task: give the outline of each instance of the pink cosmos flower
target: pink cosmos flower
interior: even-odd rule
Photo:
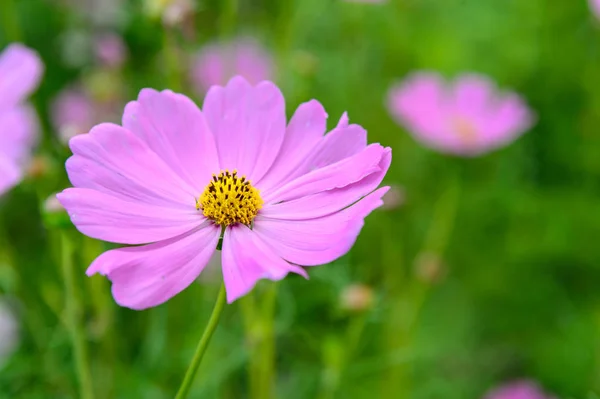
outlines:
[[[377,189],[391,163],[391,149],[377,144],[367,145],[366,130],[349,122],[345,113],[335,129],[325,135],[327,113],[317,100],[301,104],[287,125],[283,95],[273,83],[265,81],[253,86],[238,75],[224,87],[214,86],[208,92],[201,111],[188,97],[169,91],[141,90],[137,101],[130,102],[125,108],[122,125],[100,124],[87,134],[74,137],[69,143],[74,155],[65,164],[73,187],[57,195],[76,227],[83,233],[97,239],[136,246],[111,250],[99,256],[88,269],[87,275],[99,273],[111,279],[113,296],[120,305],[141,310],[163,303],[191,284],[204,269],[222,236],[222,271],[229,303],[249,292],[259,279],[280,280],[291,272],[306,276],[303,267],[328,263],[346,253],[354,243],[367,215],[381,203],[387,187]]]
[[[493,83],[486,77],[474,74],[463,75],[450,85],[446,84],[438,74],[425,72],[412,75],[403,82],[392,87],[388,97],[388,107],[394,118],[407,129],[417,140],[430,147],[440,151],[465,156],[476,156],[508,144],[532,126],[534,118],[531,111],[517,94],[511,92],[499,93]]]
[[[127,57],[127,49],[122,37],[115,33],[104,33],[96,37],[94,45],[96,57],[101,64],[111,68],[118,68],[122,66]]]
[[[553,397],[546,395],[536,383],[526,380],[510,383],[496,388],[488,393],[485,397],[485,399],[553,399]]]
[[[191,79],[198,93],[203,93],[213,85],[225,85],[230,78],[236,75],[240,75],[253,84],[273,78],[273,61],[269,52],[254,40],[247,38],[224,44],[210,44],[201,49],[192,62]]]
[[[32,50],[20,44],[11,44],[0,55],[0,195],[5,192],[21,180],[24,168],[28,162],[32,148],[36,141],[37,121],[35,113],[31,107],[25,103],[25,99],[36,87],[40,81],[43,70],[43,65],[38,55]]]

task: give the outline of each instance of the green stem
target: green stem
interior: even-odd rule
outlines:
[[[421,311],[430,291],[433,282],[424,281],[413,275],[405,289],[405,294],[392,299],[397,303],[391,307],[395,309],[403,309],[403,313],[398,313],[399,318],[390,322],[393,328],[388,331],[389,336],[388,351],[406,349],[413,345],[415,332]],[[439,198],[434,206],[432,221],[422,247],[417,257],[422,254],[430,254],[441,259],[450,241],[459,204],[461,180],[460,170],[455,170],[451,174],[447,188]],[[410,397],[411,383],[408,366],[404,364],[399,364],[390,369],[384,383],[384,392],[398,392],[400,397]]]
[[[224,284],[222,284],[214,307],[208,323],[200,340],[193,358],[189,366],[183,381],[176,396],[176,399],[183,399],[187,397],[202,359],[205,353],[211,338],[217,326],[226,301],[226,293]]]
[[[176,38],[176,33],[173,27],[163,27],[164,33],[163,39],[164,57],[166,68],[167,82],[170,89],[176,92],[180,92],[182,88],[181,79],[181,69],[178,44]]]
[[[247,368],[249,389],[249,399],[260,398],[260,377],[258,373],[259,369],[257,357],[255,355],[258,351],[258,341],[256,329],[256,310],[257,306],[255,298],[255,293],[251,293],[240,300],[239,303],[242,312],[246,337],[248,343],[249,355]]]
[[[343,341],[344,348],[339,363],[330,364],[329,367],[335,377],[331,378],[331,382],[322,385],[322,390],[320,398],[324,399],[328,399],[336,397],[340,385],[343,381],[347,369],[347,365],[353,363],[353,358],[359,345],[368,317],[368,313],[364,312],[363,314],[354,315],[350,321]]]
[[[81,310],[76,297],[76,287],[74,275],[73,254],[73,247],[67,232],[61,232],[61,251],[63,272],[64,276],[66,300],[65,310],[67,326],[71,336],[74,353],[77,374],[80,386],[80,397],[84,399],[94,399],[93,387],[90,373],[88,356],[85,341],[85,335],[80,323],[80,318]]]
[[[259,399],[265,399],[273,396],[273,384],[275,356],[275,344],[274,323],[276,299],[277,288],[277,284],[270,283],[264,298],[264,316],[261,329],[262,335],[260,339],[261,344],[259,348],[260,354],[259,370],[260,380],[260,391]]]
[[[442,255],[446,248],[450,239],[459,202],[461,181],[460,171],[455,171],[452,177],[451,175],[449,186],[439,199],[435,207],[433,219],[431,227],[425,241],[422,252],[429,251]]]

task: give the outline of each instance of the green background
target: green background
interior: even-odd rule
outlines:
[[[49,124],[51,98],[72,82],[83,81],[100,97],[116,92],[125,101],[134,99],[142,87],[171,88],[194,96],[185,80],[188,65],[186,56],[216,38],[252,35],[273,51],[277,66],[276,80],[286,96],[288,115],[302,102],[316,97],[326,108],[332,128],[343,111],[369,131],[369,140],[393,147],[393,161],[385,182],[403,187],[406,202],[397,209],[376,211],[369,217],[357,243],[348,255],[329,265],[309,269],[310,281],[293,275],[278,283],[263,282],[247,297],[227,307],[197,378],[191,398],[481,398],[490,387],[516,379],[533,378],[559,398],[594,399],[600,391],[600,92],[600,25],[584,0],[396,0],[383,5],[354,4],[336,0],[201,0],[188,22],[166,30],[141,1],[119,3],[118,17],[98,22],[96,13],[61,2],[38,0],[1,0],[0,5],[0,48],[17,39],[38,50],[46,66],[45,77],[33,100],[45,130],[38,153],[46,157],[46,169],[0,199],[0,298],[12,304],[21,324],[21,345],[0,370],[0,398],[80,398],[67,314],[74,310],[86,339],[94,391],[98,398],[173,398],[214,303],[220,280],[219,270],[162,306],[141,312],[118,307],[110,296],[110,283],[101,277],[86,278],[84,271],[94,257],[110,246],[81,236],[57,215],[43,215],[43,199],[69,185],[62,165],[69,153]],[[537,125],[508,147],[474,159],[451,158],[420,146],[392,120],[384,105],[388,88],[411,71],[436,70],[449,78],[471,71],[487,74],[501,87],[519,91],[537,114]],[[104,72],[72,37],[87,39],[107,29],[121,34],[130,54],[123,70]],[[62,270],[61,237],[68,236],[75,247],[76,301],[67,301]],[[371,287],[373,305],[358,313],[344,310],[339,296],[352,283]],[[423,268],[436,271],[436,278],[423,277]]]

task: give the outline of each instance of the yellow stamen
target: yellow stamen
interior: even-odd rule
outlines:
[[[250,225],[263,205],[263,201],[258,190],[252,186],[250,182],[243,176],[239,178],[235,169],[231,174],[227,169],[218,175],[214,175],[201,196],[196,201],[196,208],[203,211],[204,216],[223,226],[227,226],[238,223]]]

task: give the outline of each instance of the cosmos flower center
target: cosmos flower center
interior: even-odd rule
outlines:
[[[458,136],[459,140],[465,144],[474,144],[477,140],[477,131],[473,123],[467,119],[463,117],[454,117],[451,122],[454,133]]]
[[[204,216],[212,220],[217,224],[223,226],[227,226],[239,223],[249,226],[262,207],[263,201],[258,191],[245,176],[238,177],[236,169],[231,174],[227,169],[217,175],[213,174],[212,178],[200,198],[196,200],[196,206],[197,210],[202,210]]]

